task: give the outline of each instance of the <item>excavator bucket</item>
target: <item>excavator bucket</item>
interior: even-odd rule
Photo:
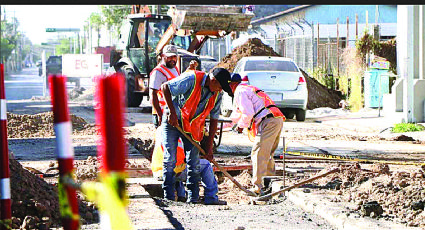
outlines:
[[[173,23],[176,25],[177,29],[200,31],[219,31],[221,30],[229,32],[234,31],[246,31],[254,14],[246,14],[242,12],[242,7],[232,6],[191,5],[177,5],[170,8],[167,14],[172,17]]]

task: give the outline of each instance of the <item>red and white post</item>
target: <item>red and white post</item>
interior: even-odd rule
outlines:
[[[100,159],[100,172],[101,180],[108,181],[115,188],[118,195],[122,201],[125,201],[125,164],[127,148],[124,136],[124,128],[125,96],[124,92],[125,88],[125,80],[122,74],[117,73],[109,76],[105,76],[97,78],[97,86],[96,97],[99,107],[95,109],[96,121],[100,134],[100,138],[98,146],[98,155]],[[110,226],[110,217],[105,213],[100,213],[101,226]]]
[[[74,152],[71,139],[72,127],[70,120],[67,98],[66,85],[67,80],[65,76],[55,75],[51,75],[49,78],[50,92],[52,104],[52,108],[54,115],[54,128],[56,136],[56,151],[59,168],[59,193],[61,218],[62,224],[65,230],[77,230],[80,226],[80,221],[76,191],[76,190],[64,182],[65,178],[73,178],[73,168]]]
[[[4,79],[5,81],[4,72],[4,65],[0,63],[0,122],[1,120],[0,126],[1,132],[0,143],[1,147],[0,166],[1,166],[0,171],[0,206],[1,210],[0,223],[0,230],[9,229],[11,228],[11,219],[12,215],[11,208],[11,201],[10,180],[9,157],[8,145],[7,134],[7,112],[6,107],[5,88]]]

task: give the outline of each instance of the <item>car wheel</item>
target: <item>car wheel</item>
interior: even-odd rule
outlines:
[[[120,70],[120,72],[124,73],[125,75],[127,91],[126,99],[127,103],[127,107],[139,107],[142,101],[143,97],[143,95],[139,93],[135,92],[136,86],[135,78],[136,74],[135,74],[134,70],[127,66],[123,66]]]
[[[282,112],[286,119],[293,119],[295,114],[293,110],[291,109],[284,109],[280,108],[281,112]]]
[[[306,110],[300,109],[299,108],[296,112],[296,120],[299,121],[305,121],[306,114]]]

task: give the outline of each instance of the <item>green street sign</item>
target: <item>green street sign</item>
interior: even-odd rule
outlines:
[[[78,32],[81,30],[78,28],[46,28],[46,32]]]

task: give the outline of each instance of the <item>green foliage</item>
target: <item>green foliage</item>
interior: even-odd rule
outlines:
[[[310,73],[308,74],[315,79],[320,83],[330,89],[334,89],[335,87],[335,80],[333,75],[328,74],[328,71],[323,67],[317,67]]]
[[[342,63],[345,67],[343,72],[341,74],[340,83],[340,87],[344,93],[346,93],[348,97],[348,102],[350,106],[350,110],[355,111],[353,112],[360,110],[363,106],[363,96],[361,92],[361,84],[363,73],[365,67],[361,57],[357,49],[351,48],[350,47],[344,49],[342,53]]]
[[[373,36],[366,31],[362,37],[356,42],[356,47],[359,51],[360,57],[361,55],[362,60],[365,60],[366,54],[370,53],[371,52],[376,55],[387,59],[390,63],[390,71],[391,71],[395,74],[397,74],[396,70],[397,66],[396,55],[396,40],[394,39],[388,40],[390,41],[385,41],[381,42],[373,38]]]
[[[19,38],[19,34],[14,29],[13,22],[17,23],[16,24],[15,26],[19,25],[18,21],[14,18],[12,23],[9,22],[4,20],[1,21],[1,31],[0,50],[1,58],[0,62],[8,58],[11,54],[14,49],[15,49],[17,41]]]
[[[424,131],[425,129],[425,127],[421,125],[412,123],[398,123],[393,127],[391,131],[394,133],[415,132],[418,131]]]
[[[56,55],[60,55],[70,53],[70,40],[67,38],[65,38],[60,40],[60,45],[56,45],[55,49],[56,51]]]
[[[108,29],[112,28],[113,27],[119,27],[122,21],[131,11],[131,5],[110,5],[104,6],[104,4],[101,8],[102,16],[104,17],[104,21],[106,24]]]

